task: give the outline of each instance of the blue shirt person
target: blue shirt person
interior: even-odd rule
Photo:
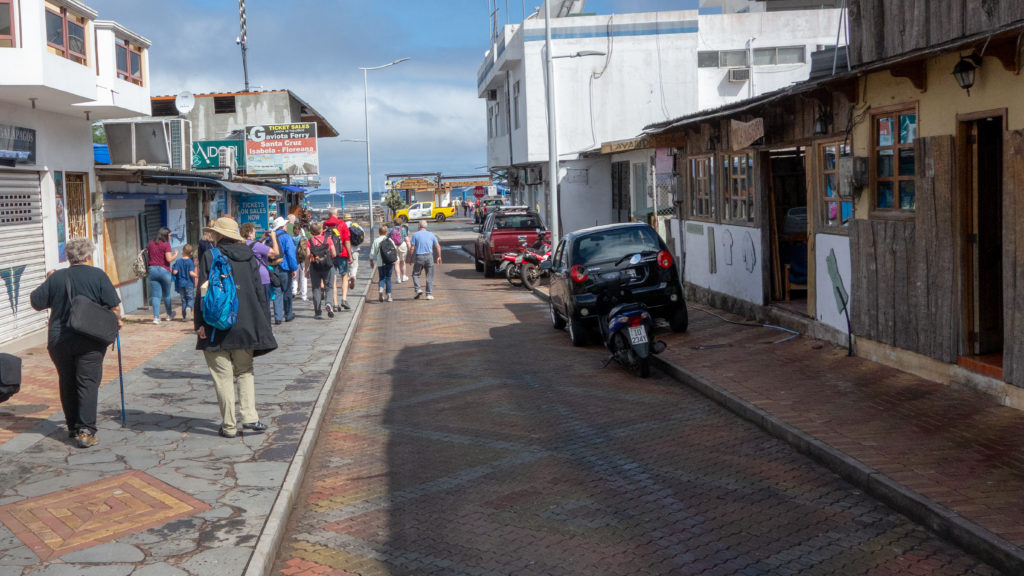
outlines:
[[[434,300],[432,291],[435,265],[434,252],[436,248],[436,265],[442,264],[441,248],[438,238],[432,233],[427,230],[427,221],[421,220],[418,224],[418,231],[412,235],[410,240],[413,250],[413,281],[415,293],[414,299],[419,299],[424,293],[420,285],[420,273],[426,270],[426,300]]]

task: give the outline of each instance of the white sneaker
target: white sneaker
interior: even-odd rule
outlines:
[[[402,281],[409,281],[409,277],[407,276],[403,276],[402,279]]]
[[[159,325],[161,322],[159,318],[154,318],[153,323],[154,324]]]
[[[403,281],[401,277],[397,277],[397,283],[402,283]]]
[[[427,294],[426,297],[427,300],[433,300],[434,298],[432,294]]]

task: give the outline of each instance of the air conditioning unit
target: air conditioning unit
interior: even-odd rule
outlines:
[[[526,168],[524,171],[523,180],[524,184],[529,185],[538,185],[542,183],[542,174],[540,168]]]
[[[192,141],[190,121],[182,119],[169,119],[164,121],[165,130],[169,147],[169,167],[173,169],[186,170],[192,170]]]
[[[487,91],[487,100],[490,101],[496,101],[497,99],[497,91],[496,89],[492,89]]]
[[[223,146],[218,149],[218,166],[222,169],[229,169],[231,174],[237,173],[237,165],[235,152],[234,148]]]
[[[728,81],[734,83],[740,83],[750,81],[750,68],[744,68],[730,68],[728,72]]]

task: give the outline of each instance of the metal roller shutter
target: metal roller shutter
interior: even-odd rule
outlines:
[[[29,294],[45,280],[44,238],[39,174],[34,172],[20,172],[0,171],[0,257],[0,275],[2,279],[6,297],[0,300],[0,342],[6,342],[44,328],[48,319],[48,313],[32,310]]]

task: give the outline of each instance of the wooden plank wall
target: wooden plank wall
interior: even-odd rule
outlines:
[[[852,294],[853,330],[857,335],[900,348],[914,351],[945,362],[955,362],[959,341],[957,335],[959,305],[956,301],[955,268],[956,259],[953,208],[955,173],[955,149],[952,135],[917,139],[916,148],[919,169],[916,179],[917,207],[914,220],[854,220],[850,231],[853,269]]]
[[[852,64],[859,65],[950,41],[963,36],[983,33],[1024,19],[1024,2],[1019,0],[889,0],[851,0],[848,9],[850,28],[850,52]]]
[[[1024,226],[1019,225],[1024,213],[1024,132],[1013,131],[1008,133],[1005,147],[1003,236],[1004,320],[1004,380],[1020,386],[1024,383],[1024,249],[1018,251],[1017,247],[1024,247]]]

